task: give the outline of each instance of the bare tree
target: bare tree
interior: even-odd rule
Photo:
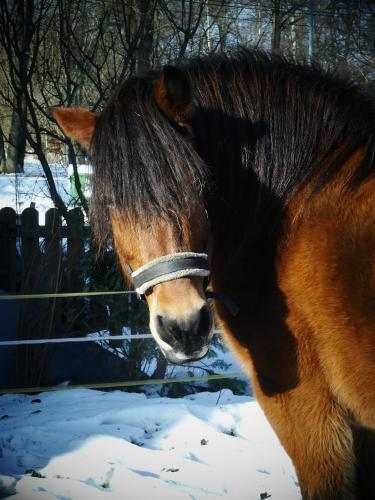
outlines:
[[[145,69],[151,66],[153,17],[156,4],[150,9],[151,2],[138,1],[103,2],[90,0],[60,0],[56,2],[52,0],[12,2],[0,1],[0,23],[3,28],[0,33],[0,40],[3,57],[0,62],[0,76],[9,84],[0,90],[1,98],[13,113],[8,142],[8,161],[18,165],[22,165],[26,140],[41,162],[48,184],[52,198],[62,215],[67,216],[67,210],[57,190],[47,160],[46,144],[59,143],[73,169],[76,188],[82,208],[88,213],[88,206],[83,193],[78,172],[78,164],[85,156],[79,146],[74,144],[59,131],[49,113],[49,108],[55,106],[85,106],[93,110],[100,109],[114,86],[123,78],[130,75],[137,67]],[[29,27],[23,36],[16,35],[25,24]],[[28,23],[23,22],[27,12]]]
[[[3,28],[0,32],[0,42],[6,55],[6,65],[1,64],[0,71],[8,71],[6,76],[13,93],[14,99],[10,100],[8,94],[0,89],[0,95],[19,116],[21,129],[29,144],[37,155],[40,161],[48,183],[51,197],[63,216],[67,217],[67,208],[58,192],[44,152],[42,130],[34,104],[35,98],[33,91],[33,76],[40,46],[48,31],[48,23],[47,14],[54,10],[52,0],[41,0],[36,4],[32,1],[21,2],[22,8],[22,13],[19,12],[19,2],[9,3],[5,1],[0,1],[0,23]],[[17,35],[20,23],[17,15],[21,15],[24,20],[27,14],[27,33],[24,39],[18,40]]]
[[[6,170],[5,161],[6,158],[5,153],[4,136],[3,131],[1,125],[0,126],[0,172],[4,171]]]
[[[170,24],[170,28],[175,37],[174,44],[170,43],[174,50],[169,55],[170,59],[175,59],[177,62],[182,60],[185,56],[189,44],[193,39],[197,31],[201,24],[204,9],[206,2],[203,0],[182,0],[179,2],[170,2],[162,0],[161,4],[161,8],[163,12]]]
[[[24,0],[19,0],[18,2],[14,2],[9,10],[6,7],[6,3],[3,7],[8,19],[11,35],[8,39],[7,49],[7,53],[12,52],[16,58],[16,62],[13,66],[13,79],[14,87],[12,120],[10,130],[6,164],[6,172],[18,172],[23,170],[23,166],[26,142],[25,121],[25,115],[27,112],[26,102],[22,90],[22,82],[25,78],[28,64],[29,54],[29,48],[33,32],[32,24],[27,21],[31,18],[32,20],[34,7],[32,2],[28,2]]]

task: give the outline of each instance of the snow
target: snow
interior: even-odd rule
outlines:
[[[92,166],[90,165],[85,165],[77,165],[77,169],[79,174],[83,174],[90,175],[92,174]],[[73,165],[69,165],[68,168],[68,173],[69,177],[74,175]]]
[[[150,498],[164,500],[211,499],[245,500],[267,498],[266,494],[274,500],[292,500],[301,498],[293,466],[256,402],[248,396],[235,396],[227,389],[217,393],[202,392],[178,399],[147,397],[143,394],[117,391],[105,392],[83,389],[73,389],[36,395],[4,395],[0,397],[0,496],[11,495],[21,500],[46,499],[82,500],[108,499],[145,500]]]
[[[31,203],[35,203],[35,207],[39,212],[39,223],[44,224],[45,219],[44,215],[47,209],[55,207],[50,197],[48,185],[40,161],[32,158],[25,158],[24,173],[14,174],[0,174],[0,209],[4,207],[11,207],[15,209],[17,213],[21,213],[24,209],[29,207]],[[56,185],[57,190],[66,205],[69,207],[72,201],[70,183],[70,178],[73,174],[72,166],[67,166],[60,164],[50,164],[51,171]],[[91,172],[91,167],[87,165],[78,165],[78,174],[86,174]],[[87,188],[84,194],[89,195],[89,191]]]

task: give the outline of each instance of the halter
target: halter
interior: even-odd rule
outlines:
[[[141,299],[149,289],[158,284],[169,281],[189,276],[197,276],[205,278],[205,289],[207,288],[209,281],[210,274],[208,262],[208,256],[206,253],[184,252],[166,254],[147,263],[134,271],[128,266],[135,290]],[[206,291],[206,297],[223,301],[231,312],[233,316],[237,315],[239,308],[230,298],[222,294],[216,292]]]
[[[208,256],[204,253],[183,252],[168,254],[153,260],[134,271],[131,275],[136,292],[140,295],[144,295],[147,290],[156,285],[165,282],[188,276],[192,276],[209,277],[210,273],[208,263]]]

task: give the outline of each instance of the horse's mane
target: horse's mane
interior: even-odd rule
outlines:
[[[218,201],[215,209],[226,211],[233,227],[236,214],[245,213],[247,218],[266,220],[284,199],[313,177],[317,190],[331,179],[354,151],[363,148],[365,155],[348,182],[353,187],[375,173],[375,107],[372,99],[350,79],[322,71],[318,66],[304,66],[263,52],[240,49],[229,55],[213,55],[189,61],[182,66],[191,83],[196,111],[192,122],[197,137],[191,141],[157,109],[153,93],[160,71],[129,79],[117,88],[98,121],[92,141],[91,153],[94,166],[92,207],[94,232],[100,244],[105,243],[110,233],[108,221],[108,205],[143,218],[185,213],[197,191],[204,190],[206,198]]]

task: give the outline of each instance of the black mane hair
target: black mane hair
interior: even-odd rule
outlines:
[[[91,143],[91,157],[94,168],[92,184],[93,190],[90,210],[94,235],[100,247],[105,246],[111,235],[109,216],[109,207],[115,207],[124,213],[147,220],[155,216],[167,218],[188,210],[194,189],[200,192],[206,184],[207,169],[190,141],[183,137],[176,127],[165,118],[157,107],[154,97],[154,89],[161,72],[152,72],[143,77],[133,77],[126,81],[115,90],[98,120]]]
[[[323,71],[318,66],[305,66],[257,51],[241,49],[229,55],[213,55],[188,61],[181,67],[189,79],[193,95],[195,112],[192,120],[193,138],[188,136],[162,114],[156,104],[153,93],[161,71],[151,72],[142,77],[130,78],[116,89],[99,119],[92,139],[91,152],[94,169],[91,207],[94,232],[99,243],[104,245],[111,233],[108,217],[108,207],[113,206],[141,218],[186,213],[192,198],[203,191],[208,207],[223,214],[233,233],[240,233],[241,226],[248,221],[248,231],[232,241],[236,244],[256,233],[255,226],[264,226],[282,205],[285,199],[313,177],[318,189],[333,177],[353,152],[363,147],[365,155],[352,177],[350,186],[356,185],[375,173],[375,107],[372,99],[351,80]]]

